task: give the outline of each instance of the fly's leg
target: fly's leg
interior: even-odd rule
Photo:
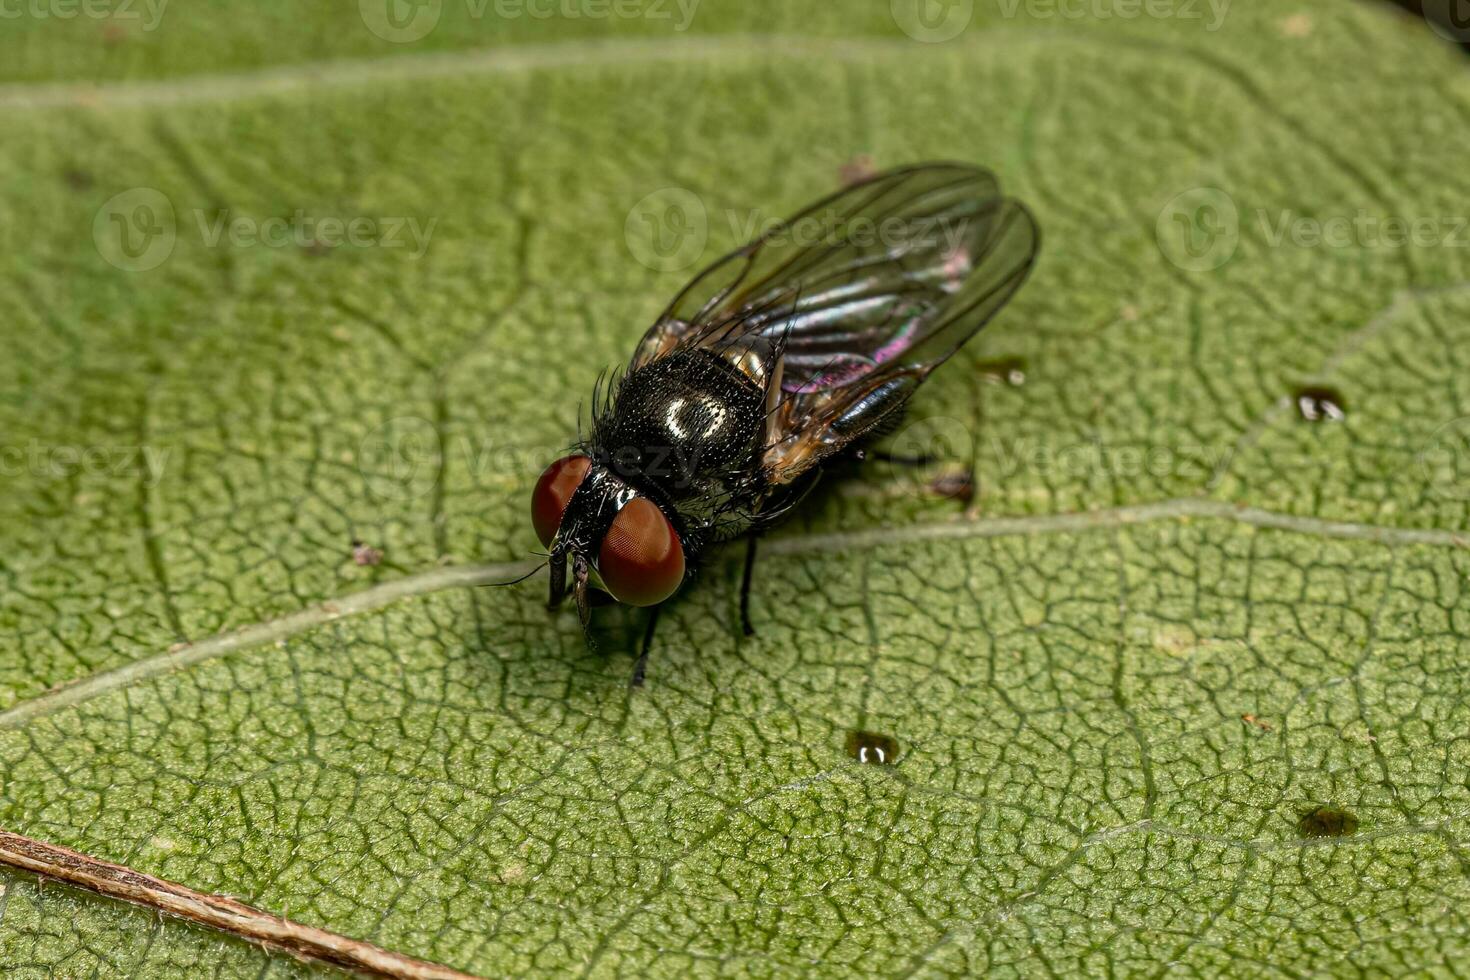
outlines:
[[[644,682],[647,661],[649,657],[661,606],[651,606],[645,630],[641,652],[635,664],[633,673],[630,683],[630,687],[637,688],[642,687]]]
[[[887,463],[915,467],[926,467],[939,462],[939,458],[930,454],[916,455],[907,455],[891,453],[885,450],[874,449],[864,451],[864,458]]]
[[[975,482],[972,472],[968,469],[964,471],[941,473],[928,482],[925,489],[928,493],[960,501],[967,508],[975,497]],[[865,445],[854,452],[855,459],[859,461],[869,460],[916,469],[927,468],[946,461],[948,454],[923,452],[916,454],[901,454]],[[901,421],[905,409],[901,407],[884,417],[874,428],[875,437],[879,438],[896,430]]]
[[[940,457],[930,453],[922,453],[915,455],[894,453],[871,445],[875,441],[890,435],[899,429],[906,414],[907,407],[906,403],[884,414],[873,426],[865,436],[866,445],[858,450],[857,455],[860,460],[870,459],[875,461],[918,468],[930,466],[942,461]]]
[[[551,610],[557,609],[567,594],[566,577],[567,570],[565,554],[558,553],[552,556],[549,562],[550,570],[550,587],[547,608]]]
[[[740,596],[740,616],[743,633],[746,637],[753,636],[755,632],[750,620],[749,611],[749,600],[757,549],[758,536],[752,532],[747,539],[747,547]]]

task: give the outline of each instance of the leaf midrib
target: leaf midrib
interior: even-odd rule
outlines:
[[[232,101],[306,90],[382,86],[395,82],[514,73],[564,67],[589,68],[662,62],[709,62],[712,58],[784,56],[821,57],[849,62],[913,49],[914,42],[906,38],[835,39],[824,41],[786,35],[732,34],[713,37],[680,37],[677,44],[661,39],[562,42],[515,47],[485,47],[465,51],[401,54],[365,59],[337,59],[231,73],[205,73],[167,80],[95,84],[39,83],[11,83],[0,85],[0,108],[25,109],[171,106]]]
[[[1470,549],[1470,532],[1431,528],[1417,529],[1307,517],[1196,497],[1186,497],[1151,503],[1088,511],[1032,516],[987,518],[773,538],[761,551],[764,556],[787,556],[847,552],[916,543],[1077,532],[1164,521],[1216,520],[1313,537],[1367,541],[1391,547],[1418,546]],[[59,686],[0,711],[0,730],[16,729],[66,708],[175,670],[287,638],[337,620],[376,611],[398,602],[453,588],[482,586],[523,574],[535,566],[533,560],[519,562],[442,566],[317,603],[293,613],[215,635],[196,642],[175,645],[163,651]],[[728,550],[720,560],[731,561]]]

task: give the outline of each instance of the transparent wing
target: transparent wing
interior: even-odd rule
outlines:
[[[938,163],[901,168],[876,175],[827,197],[701,272],[674,300],[640,342],[631,369],[688,345],[722,345],[764,337],[779,354],[780,369],[773,378],[771,440],[765,461],[771,482],[787,482],[869,429],[879,416],[899,406],[925,376],[967,341],[1020,287],[1034,260],[1040,237],[1025,207],[1002,196],[996,178],[986,170],[962,164]]]

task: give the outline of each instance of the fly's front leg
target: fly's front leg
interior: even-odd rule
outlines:
[[[875,449],[873,450],[861,450],[862,458],[898,465],[914,467],[927,467],[939,461],[938,457],[929,454],[917,455],[910,455],[894,454],[884,450]]]
[[[637,688],[643,686],[646,668],[654,636],[661,605],[657,605],[650,608],[644,635],[641,652],[636,662],[630,683],[630,687]]]

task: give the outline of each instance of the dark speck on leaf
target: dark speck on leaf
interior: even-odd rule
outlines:
[[[63,173],[63,178],[69,187],[78,191],[90,189],[94,183],[94,178],[89,172],[76,168],[70,168]]]
[[[975,491],[974,482],[970,473],[962,471],[956,471],[938,475],[929,485],[930,491],[938,496],[959,501],[968,505],[973,499]]]
[[[379,549],[368,546],[359,541],[353,541],[352,546],[352,554],[354,562],[360,566],[377,566],[381,561],[384,553]]]
[[[849,731],[846,742],[847,753],[858,762],[866,764],[894,764],[899,753],[899,743],[890,736],[862,730]]]
[[[317,240],[313,240],[306,243],[301,247],[307,254],[316,257],[320,257],[328,255],[332,250],[333,246],[327,244]]]
[[[1024,359],[1012,357],[980,362],[977,366],[982,378],[990,383],[1016,387],[1023,385],[1026,380],[1026,365]]]
[[[1349,811],[1335,806],[1318,806],[1301,814],[1298,824],[1298,832],[1302,838],[1340,837],[1355,833],[1359,825],[1358,818]]]
[[[873,158],[867,154],[858,154],[839,167],[839,179],[844,186],[850,186],[872,176],[876,173]]]
[[[1297,389],[1293,394],[1295,405],[1301,418],[1309,422],[1342,422],[1346,417],[1346,409],[1344,400],[1340,394],[1333,389],[1325,387],[1310,386]]]

